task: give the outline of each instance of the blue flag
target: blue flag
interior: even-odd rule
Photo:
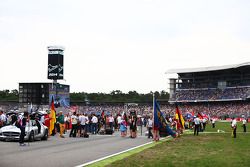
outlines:
[[[166,122],[166,121],[161,111],[160,112],[160,107],[157,101],[155,99],[153,108],[154,114],[154,129],[162,129],[166,130],[167,133],[173,137],[176,137],[176,133],[170,128]]]

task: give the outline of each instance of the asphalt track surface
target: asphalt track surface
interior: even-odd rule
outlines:
[[[0,141],[0,167],[71,167],[85,163],[131,148],[151,141],[151,139],[147,139],[147,137],[139,134],[137,138],[133,139],[128,137],[122,138],[117,131],[114,135],[92,135],[88,138],[69,138],[66,133],[65,138],[60,138],[58,135],[50,137],[47,141],[37,141],[33,142],[26,146],[19,146],[19,142],[6,142]]]

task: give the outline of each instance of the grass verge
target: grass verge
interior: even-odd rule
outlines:
[[[157,143],[153,143],[143,147],[128,152],[96,163],[88,166],[120,166],[124,167],[128,166],[183,166],[187,167],[192,166],[211,166],[215,167],[226,166],[250,166],[250,133],[242,133],[242,128],[240,123],[238,123],[237,138],[235,139],[231,137],[231,132],[230,123],[226,122],[226,123],[216,122],[216,128],[212,128],[211,125],[207,125],[206,132],[213,132],[211,133],[202,133],[198,136],[193,136],[191,131],[188,135],[184,135],[179,138],[172,140],[166,141],[162,141]],[[250,128],[250,124],[248,124],[247,129],[248,131]],[[221,130],[221,133],[215,133],[219,130],[217,129]]]
[[[164,142],[168,140],[171,140],[171,138],[168,138],[164,139],[158,142],[154,142],[149,144],[132,150],[115,156],[109,158],[95,163],[94,164],[86,165],[89,167],[102,167],[110,164],[116,161],[121,160],[132,155],[139,153],[145,150],[155,146]]]

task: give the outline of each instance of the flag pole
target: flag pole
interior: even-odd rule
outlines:
[[[155,125],[154,113],[155,111],[155,95],[153,92],[153,112],[152,110],[153,116],[152,115],[153,121],[153,140],[155,141],[156,136],[155,127],[154,129]]]
[[[27,135],[29,132],[28,141],[28,146],[30,146],[30,138],[29,140],[30,132],[30,115],[31,113],[32,115],[31,110],[29,115],[29,111],[28,114],[28,118],[27,116],[28,124],[28,131]],[[31,108],[32,106],[32,101],[31,103]],[[27,123],[27,122],[26,121],[26,123]]]
[[[155,100],[155,96],[153,92],[153,112],[152,110],[153,116],[153,126],[154,124],[154,108]]]

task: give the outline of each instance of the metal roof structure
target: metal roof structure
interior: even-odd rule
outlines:
[[[60,50],[64,51],[65,49],[66,48],[62,46],[58,46],[54,45],[56,46],[49,46],[47,47],[49,51],[50,50]]]
[[[171,69],[166,72],[166,74],[182,73],[191,73],[200,72],[215,71],[221,70],[232,69],[241,67],[246,66],[250,66],[250,62],[245,62],[247,63],[236,64],[230,65],[218,66],[208,67],[192,68],[175,69]]]

